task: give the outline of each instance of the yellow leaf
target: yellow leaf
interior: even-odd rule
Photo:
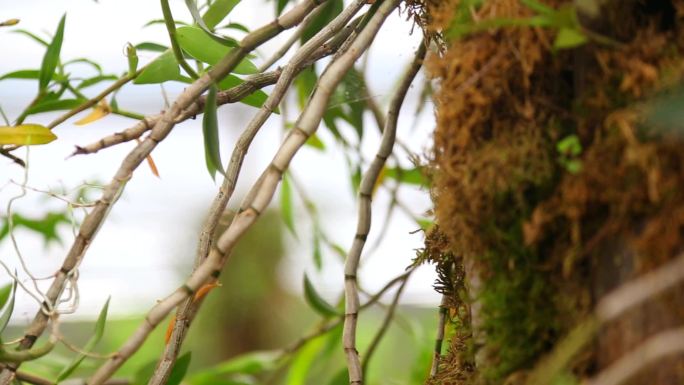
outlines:
[[[158,178],[160,178],[160,176],[156,165],[151,155],[147,155],[146,160],[151,171],[153,175],[154,175]],[[136,139],[137,143],[141,143],[140,139]]]
[[[23,124],[16,126],[0,126],[0,145],[33,145],[46,144],[58,138],[51,130],[44,126],[36,124]]]
[[[93,108],[90,114],[79,120],[73,124],[80,126],[88,124],[98,120],[108,115],[111,111],[111,109],[105,100],[102,100],[98,105]]]

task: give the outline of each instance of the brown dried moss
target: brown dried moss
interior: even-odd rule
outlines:
[[[531,27],[498,28],[468,35],[450,43],[446,51],[428,58],[427,67],[440,86],[435,97],[437,116],[433,164],[435,177],[433,188],[437,221],[448,238],[451,250],[475,266],[473,271],[483,283],[477,298],[483,304],[481,328],[487,336],[490,373],[480,373],[478,381],[501,382],[508,376],[515,379],[591,308],[593,300],[611,287],[596,291],[594,267],[600,262],[601,252],[616,242],[635,252],[634,269],[621,279],[628,279],[663,263],[682,250],[684,229],[684,142],[681,136],[654,130],[645,123],[646,101],[680,82],[684,73],[684,0],[646,2],[631,0],[607,3],[600,21],[586,21],[585,26],[611,40],[611,44],[591,43],[572,51],[554,52],[551,47],[556,31]],[[534,14],[517,0],[491,0],[469,10],[475,22],[498,18],[524,18]],[[573,174],[559,158],[557,143],[566,136],[576,136],[584,149],[577,157],[582,171]],[[426,2],[434,28],[445,29],[460,2]],[[448,361],[456,364],[451,373],[448,366],[436,384],[465,383],[460,356],[452,352]],[[575,367],[578,376],[592,370],[586,355]],[[473,345],[461,336],[452,340],[452,351]],[[573,2],[547,1],[546,5],[557,6]]]

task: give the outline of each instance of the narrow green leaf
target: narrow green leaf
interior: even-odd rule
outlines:
[[[82,89],[101,83],[99,82],[108,81],[113,81],[118,80],[118,77],[114,75],[100,75],[85,79],[78,84],[77,89]]]
[[[133,376],[131,381],[131,385],[147,385],[149,380],[153,376],[157,363],[157,358],[151,360],[140,366]]]
[[[428,182],[422,172],[420,168],[404,169],[398,167],[386,169],[385,176],[396,180],[403,183],[421,186],[427,186]]]
[[[217,106],[216,101],[217,87],[213,84],[209,89],[205,103],[203,122],[203,133],[205,153],[205,159],[208,170],[213,179],[217,170],[222,174],[224,174],[220,153],[219,138],[217,114]]]
[[[23,79],[32,80],[40,78],[40,70],[19,70],[15,71],[0,76],[0,80],[9,79]]]
[[[282,13],[282,12],[289,2],[289,0],[277,0],[276,5],[276,13],[279,17]]]
[[[9,299],[12,292],[13,284],[14,283],[9,283],[4,286],[0,288],[0,309],[2,309],[5,305]]]
[[[10,320],[14,307],[17,284],[16,279],[12,284],[11,291],[11,295],[8,303],[5,299],[6,307],[4,302],[0,307],[0,309],[5,308],[1,316],[0,314],[0,334],[4,331]],[[16,275],[16,269],[15,271],[15,277]]]
[[[126,47],[127,54],[128,68],[128,74],[129,76],[133,76],[137,70],[138,62],[137,50],[136,49],[132,44],[128,43]]]
[[[244,25],[239,23],[233,22],[224,25],[216,28],[219,29],[233,29],[248,33],[251,31]]]
[[[79,106],[88,100],[84,99],[77,98],[79,99],[64,99],[58,100],[52,99],[44,100],[36,104],[30,108],[26,111],[28,115],[45,112],[63,110],[69,110]]]
[[[240,100],[241,103],[254,107],[259,108],[264,104],[268,97],[268,96],[264,91],[260,90],[256,90],[256,91]],[[242,84],[244,81],[238,77],[230,74],[220,81],[218,85],[220,90],[226,90]],[[273,112],[279,114],[279,109],[276,108]]]
[[[61,19],[52,41],[48,46],[42,61],[39,82],[39,90],[42,92],[46,90],[58,64],[63,40],[64,30],[66,14],[64,14]]]
[[[310,281],[307,275],[305,273],[304,278],[304,293],[306,301],[311,307],[314,310],[322,316],[327,318],[339,315],[339,312],[319,295]]]
[[[274,369],[281,354],[279,351],[255,351],[243,354],[196,373],[192,377],[188,379],[188,383],[193,384],[212,384],[222,383],[216,381],[220,376],[224,378],[228,375],[245,375],[256,374]]]
[[[328,383],[328,385],[348,385],[349,383],[349,379],[348,370],[347,368],[343,368],[338,371],[331,379]]]
[[[210,6],[202,17],[204,22],[208,28],[213,28],[224,19],[241,0],[215,0]]]
[[[86,64],[90,66],[94,69],[100,74],[102,73],[102,67],[96,62],[90,59],[86,58],[75,58],[77,59],[72,59],[68,61],[64,62],[64,66],[67,66],[73,64]]]
[[[166,385],[180,385],[185,376],[189,367],[192,355],[191,352],[186,352],[186,353],[177,358],[177,359],[173,366]]]
[[[282,217],[288,229],[296,239],[297,237],[294,220],[292,196],[292,190],[290,184],[289,177],[288,173],[284,173],[282,179],[280,194],[280,201],[281,211]]]
[[[319,272],[322,268],[322,258],[321,243],[321,239],[320,229],[316,226],[314,230],[313,241],[313,259],[315,267]]]
[[[542,3],[537,0],[521,0],[521,4],[522,3],[529,8],[539,13],[544,15],[548,15],[554,13],[555,11],[554,9]]]
[[[180,69],[172,51],[168,50],[152,61],[133,82],[135,84],[156,84],[171,80],[176,80],[180,75]]]
[[[182,27],[177,30],[177,40],[182,49],[195,59],[211,65],[215,65],[225,56],[229,53],[232,48],[219,43],[214,40],[202,30],[196,27]],[[245,58],[237,65],[233,72],[239,74],[253,74],[258,72],[257,67],[249,60]]]
[[[580,30],[572,28],[561,28],[558,33],[554,42],[554,49],[567,49],[576,47],[581,45],[587,42],[588,40],[587,38]]]
[[[169,47],[161,44],[150,42],[144,42],[135,45],[136,50],[146,51],[159,52],[163,52],[168,51]]]
[[[46,144],[56,139],[57,139],[56,135],[50,130],[44,126],[36,124],[23,124],[16,126],[0,126],[0,145],[33,145]]]
[[[204,21],[200,14],[196,4],[196,0],[185,0],[186,5],[192,16],[196,24],[208,35],[213,39],[218,42],[224,45],[229,46],[234,46],[235,40],[231,38],[224,37],[217,34],[212,30],[213,26],[209,27]]]
[[[56,382],[59,383],[71,375],[75,371],[85,358],[95,347],[99,342],[103,335],[106,322],[109,303],[111,298],[109,296],[100,312],[94,328],[94,335],[91,337],[83,348],[81,353],[78,354],[71,363],[62,369],[57,378]]]
[[[49,44],[43,39],[29,31],[22,29],[17,29],[10,32],[22,34],[28,37],[43,46],[47,47]]]
[[[305,28],[301,38],[302,43],[306,42],[324,27],[342,11],[344,7],[343,0],[330,0],[322,5],[323,9],[317,15]]]
[[[324,336],[320,336],[310,341],[302,348],[298,351],[291,364],[285,381],[285,385],[307,385],[307,380],[312,371],[312,367],[314,363],[319,356],[321,350],[326,342]]]
[[[316,134],[314,134],[309,137],[305,143],[305,145],[312,147],[318,150],[323,151],[325,150],[325,145],[321,140]]]

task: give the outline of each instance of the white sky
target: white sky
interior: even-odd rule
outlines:
[[[112,294],[111,312],[118,315],[145,310],[184,281],[179,269],[194,258],[198,228],[218,186],[208,176],[205,168],[200,123],[199,119],[179,125],[153,153],[162,178],[155,178],[144,164],[140,167],[90,248],[80,271],[81,316],[91,316],[99,310],[107,294]],[[43,35],[53,32],[62,14],[67,13],[66,29],[61,58],[65,60],[86,56],[102,64],[106,73],[121,73],[128,67],[123,53],[126,42],[155,41],[166,44],[167,38],[162,26],[141,28],[147,21],[161,17],[158,1],[102,0],[98,3],[89,0],[51,1],[25,0],[18,2],[4,0],[0,19],[18,18],[22,21],[18,27],[0,29],[0,75],[14,70],[39,68],[44,49],[26,37],[11,33],[12,29],[21,28]],[[133,144],[124,144],[93,155],[65,159],[77,144],[83,145],[132,125],[132,120],[111,116],[86,126],[78,127],[71,124],[84,113],[55,129],[59,139],[49,145],[32,147],[30,151],[29,186],[45,190],[62,186],[72,188],[85,181],[108,182]],[[291,169],[307,187],[309,196],[314,198],[323,216],[323,224],[329,235],[345,248],[351,244],[356,226],[356,206],[350,191],[345,162],[329,134],[322,132],[321,137],[329,148],[324,154],[305,147],[294,159]],[[379,102],[386,104],[399,74],[419,43],[418,32],[409,37],[410,23],[395,13],[386,24],[372,48],[369,64],[369,83]],[[363,263],[360,278],[372,292],[403,271],[422,243],[422,234],[408,234],[418,227],[400,212],[396,212],[386,238],[376,253]],[[307,271],[324,294],[334,297],[343,289],[343,273],[338,258],[324,250],[325,268],[322,274],[315,274],[311,261],[311,241],[304,235],[300,242],[287,235],[287,254],[281,270],[283,282],[294,291],[299,291],[303,271]],[[232,207],[269,161],[280,142],[281,117],[272,117],[257,137],[246,160]],[[16,231],[21,250],[32,271],[39,276],[49,275],[59,267],[72,239],[69,229],[64,228],[64,246],[43,247],[42,240],[25,231]],[[414,129],[417,80],[400,116],[399,137],[416,152],[423,154],[430,145],[430,133],[434,125],[430,105]],[[118,97],[120,107],[145,114],[156,113],[164,106],[158,86],[127,86]],[[0,105],[13,120],[36,93],[36,82],[7,80],[0,82]],[[257,110],[240,106],[224,106],[220,111],[223,159],[227,160],[238,132]],[[431,266],[419,269],[407,286],[404,301],[434,307],[440,302],[430,286],[434,276]],[[227,19],[255,28],[272,19],[273,4],[257,0],[244,0]],[[20,192],[17,186],[7,184],[9,180],[21,181],[23,170],[0,157],[0,209],[4,212],[9,200]],[[64,207],[59,203],[34,192],[14,203],[14,210],[26,215],[40,216],[47,207]],[[430,208],[427,192],[408,189],[400,196],[417,214]],[[387,204],[387,194],[380,190],[375,200],[373,226],[367,247],[374,244]],[[366,159],[371,159],[379,142],[377,131],[367,114],[367,134],[362,146]],[[37,306],[24,295],[19,297],[14,322],[24,322],[32,318]],[[16,253],[6,240],[0,246],[0,259],[11,266],[17,266]],[[190,22],[190,16],[182,1],[171,0],[174,17]],[[310,230],[309,219],[299,207],[298,233],[305,235]],[[29,122],[46,124],[59,114],[46,113],[30,117]],[[275,41],[259,50],[264,57],[287,38],[287,32]],[[178,83],[164,86],[172,100],[183,88]],[[91,76],[89,67],[74,66],[72,76]],[[142,64],[155,56],[140,52]],[[89,95],[99,90],[94,86]],[[25,156],[24,149],[16,153]]]

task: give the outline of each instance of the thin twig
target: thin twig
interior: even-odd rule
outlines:
[[[173,104],[156,123],[149,136],[127,155],[113,179],[105,188],[101,197],[94,208],[85,218],[77,236],[63,263],[47,293],[48,303],[53,304],[57,302],[64,288],[70,273],[81,263],[87,248],[94,238],[112,206],[119,197],[133,172],[145,159],[160,141],[164,140],[175,124],[174,118],[178,115],[194,101],[212,84],[225,77],[250,52],[282,31],[299,23],[317,4],[313,0],[307,0],[288,11],[272,22],[254,31],[243,38],[224,58],[205,74],[186,88]],[[168,301],[155,307],[146,319],[147,323],[140,329],[130,343],[125,345],[118,356],[109,360],[96,372],[91,380],[91,385],[103,383],[142,343],[145,338],[173,307],[200,287],[217,266],[210,262],[196,277],[192,278],[181,288],[169,296]],[[48,317],[39,311],[27,329],[20,348],[29,349],[46,328]],[[6,368],[0,375],[0,385],[9,385],[15,374]]]
[[[364,0],[356,0],[298,50],[290,61],[284,68],[275,87],[263,105],[247,126],[235,145],[231,160],[226,171],[226,176],[219,192],[214,200],[210,209],[210,213],[200,233],[200,238],[195,266],[199,266],[208,256],[211,245],[211,240],[219,220],[234,190],[245,155],[253,139],[285,94],[291,83],[306,61],[316,50],[345,26],[364,4]],[[175,322],[173,332],[149,385],[163,384],[169,376],[183,340],[196,312],[201,303],[187,299],[177,311],[176,319],[182,322]]]
[[[446,321],[448,312],[448,305],[447,307],[448,298],[446,295],[442,295],[441,303],[439,309],[439,318],[438,322],[437,335],[435,341],[435,348],[433,354],[433,360],[431,366],[430,374],[430,378],[432,378],[438,373],[441,357],[441,353],[445,332]]]
[[[365,380],[368,371],[368,367],[377,348],[385,335],[394,316],[399,300],[408,281],[409,274],[415,269],[411,269],[409,273],[398,288],[392,301],[388,309],[381,325],[372,340],[366,352],[362,366],[362,371]]]
[[[379,150],[362,179],[359,190],[359,204],[357,228],[352,245],[347,256],[344,269],[345,287],[345,320],[343,332],[343,342],[349,373],[350,384],[363,384],[363,371],[356,346],[356,328],[359,304],[358,293],[357,271],[361,254],[370,230],[371,220],[371,200],[374,187],[387,159],[392,153],[394,143],[399,112],[411,83],[421,67],[426,51],[426,44],[421,44],[411,64],[401,79],[400,84],[390,104]],[[388,7],[389,1],[386,1],[378,10],[379,14]]]

